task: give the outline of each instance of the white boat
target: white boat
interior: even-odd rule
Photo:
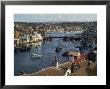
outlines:
[[[38,58],[42,57],[42,55],[38,55],[37,53],[32,53],[32,58]]]

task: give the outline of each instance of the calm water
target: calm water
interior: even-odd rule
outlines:
[[[38,71],[44,68],[46,68],[52,66],[53,66],[52,62],[55,57],[56,55],[56,57],[60,64],[61,63],[62,63],[66,61],[67,59],[67,57],[63,57],[62,54],[63,53],[66,51],[74,49],[76,49],[75,46],[76,46],[80,43],[75,42],[75,43],[67,41],[68,42],[65,42],[61,39],[63,38],[55,38],[51,41],[42,42],[34,43],[33,42],[32,47],[31,51],[18,53],[15,53],[14,60],[15,58],[14,64],[15,62],[14,67],[15,65],[14,72],[15,70],[15,75],[19,75],[20,72],[23,71],[27,73],[30,73]],[[32,59],[32,55],[33,51],[41,55],[44,55],[40,58],[38,58]],[[62,50],[58,53],[55,52],[56,47],[60,47],[58,46],[62,47]],[[36,45],[40,45],[40,47],[36,48]],[[29,45],[28,43],[27,45]]]

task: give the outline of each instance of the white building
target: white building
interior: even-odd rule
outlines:
[[[38,41],[43,40],[43,36],[42,38],[41,34],[39,34],[36,32],[34,32],[35,41]]]
[[[66,71],[64,76],[69,76],[71,74],[71,70],[68,68]]]

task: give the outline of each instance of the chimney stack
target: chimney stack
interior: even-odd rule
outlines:
[[[56,63],[56,68],[58,68],[58,60]]]

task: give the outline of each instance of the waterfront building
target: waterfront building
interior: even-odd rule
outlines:
[[[17,47],[15,46],[19,45],[20,41],[19,39],[14,39],[14,46]]]

